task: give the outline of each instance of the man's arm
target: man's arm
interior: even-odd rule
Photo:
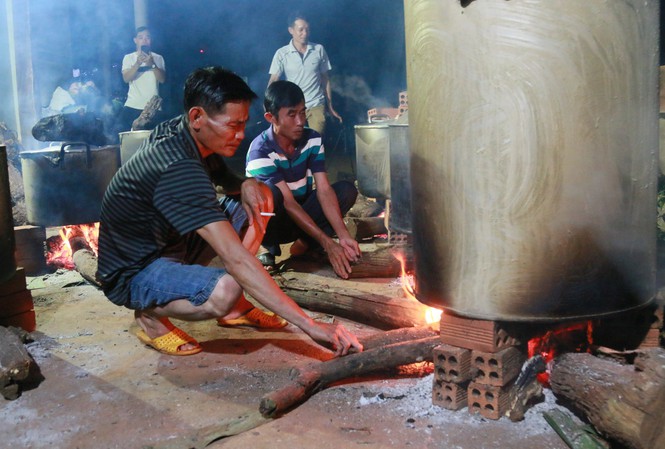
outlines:
[[[275,184],[280,190],[284,199],[284,206],[289,216],[299,228],[318,242],[323,247],[327,254],[333,268],[337,275],[347,280],[351,271],[350,261],[355,260],[360,254],[358,246],[356,255],[350,256],[355,251],[348,251],[348,255],[344,247],[338,244],[321,229],[294,198],[292,193],[284,181],[281,181]],[[332,195],[333,207],[336,207],[339,222],[335,225],[328,217],[328,213],[333,214],[334,209],[330,208],[330,212],[326,212],[326,205],[321,203],[323,209],[333,228],[342,240],[342,235],[355,242],[350,236],[341,218],[336,196],[333,190]],[[319,187],[318,180],[315,173],[315,179],[317,179],[317,196]],[[324,201],[331,202],[327,197]],[[323,198],[319,195],[319,202]],[[328,187],[332,190],[328,183]]]
[[[268,82],[268,86],[269,86],[274,82],[280,79],[280,75],[277,73],[273,74],[271,74],[271,75]]]
[[[332,93],[331,84],[329,80],[328,73],[323,71],[321,74],[321,83],[325,93],[328,109],[329,113],[334,117],[341,123],[343,118],[334,110],[332,102]]]
[[[200,236],[209,243],[223,262],[228,272],[242,288],[260,303],[270,310],[281,316],[304,331],[315,341],[334,350],[337,355],[344,355],[351,349],[357,351],[362,350],[362,346],[354,335],[348,332],[342,325],[318,323],[313,320],[289,297],[281,290],[256,258],[245,249],[230,223],[223,221],[208,224],[197,231]]]

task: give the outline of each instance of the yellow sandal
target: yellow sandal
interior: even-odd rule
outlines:
[[[145,344],[162,353],[169,355],[183,356],[195,354],[201,352],[202,348],[196,340],[181,329],[174,327],[170,332],[161,336],[151,339],[141,328],[136,334],[139,340]],[[185,350],[178,349],[183,345],[188,343],[196,345],[196,347]]]
[[[228,319],[218,318],[217,321],[218,325],[223,326],[247,326],[262,329],[279,329],[285,327],[288,323],[287,321],[271,312],[265,312],[255,307],[240,317],[233,319]]]

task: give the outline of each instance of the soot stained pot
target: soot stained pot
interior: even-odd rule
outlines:
[[[412,230],[412,222],[411,218],[412,210],[410,161],[409,128],[407,123],[394,123],[390,125],[390,184],[391,204],[390,221],[389,225],[392,230],[406,234],[410,234]]]
[[[99,222],[101,203],[105,190],[120,165],[119,146],[111,146],[92,148],[86,143],[73,142],[61,144],[60,148],[56,147],[33,151],[20,152],[28,220],[32,224],[46,227]]]

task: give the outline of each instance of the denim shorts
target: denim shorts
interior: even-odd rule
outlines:
[[[209,267],[190,259],[191,253],[215,255],[209,245],[194,232],[183,239],[187,241],[176,248],[164,249],[168,255],[157,259],[148,265],[135,275],[130,282],[130,299],[127,307],[133,310],[141,310],[157,306],[163,306],[174,300],[187,299],[194,305],[198,306],[206,302],[221,277],[227,273],[225,269]],[[231,200],[224,200],[220,203],[236,233],[240,234],[247,221],[246,213],[238,202]],[[210,262],[210,256],[204,263]]]

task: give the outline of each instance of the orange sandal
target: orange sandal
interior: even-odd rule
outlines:
[[[233,319],[228,319],[218,318],[217,321],[218,325],[223,326],[245,326],[263,329],[279,329],[285,327],[288,323],[287,321],[271,312],[265,312],[255,307],[240,317]]]
[[[139,340],[149,347],[151,347],[159,352],[169,355],[183,356],[195,354],[201,352],[202,348],[197,341],[182,330],[176,327],[175,327],[170,332],[161,336],[151,339],[141,328],[136,334]],[[185,350],[178,349],[183,345],[188,343],[196,345],[194,348]]]

